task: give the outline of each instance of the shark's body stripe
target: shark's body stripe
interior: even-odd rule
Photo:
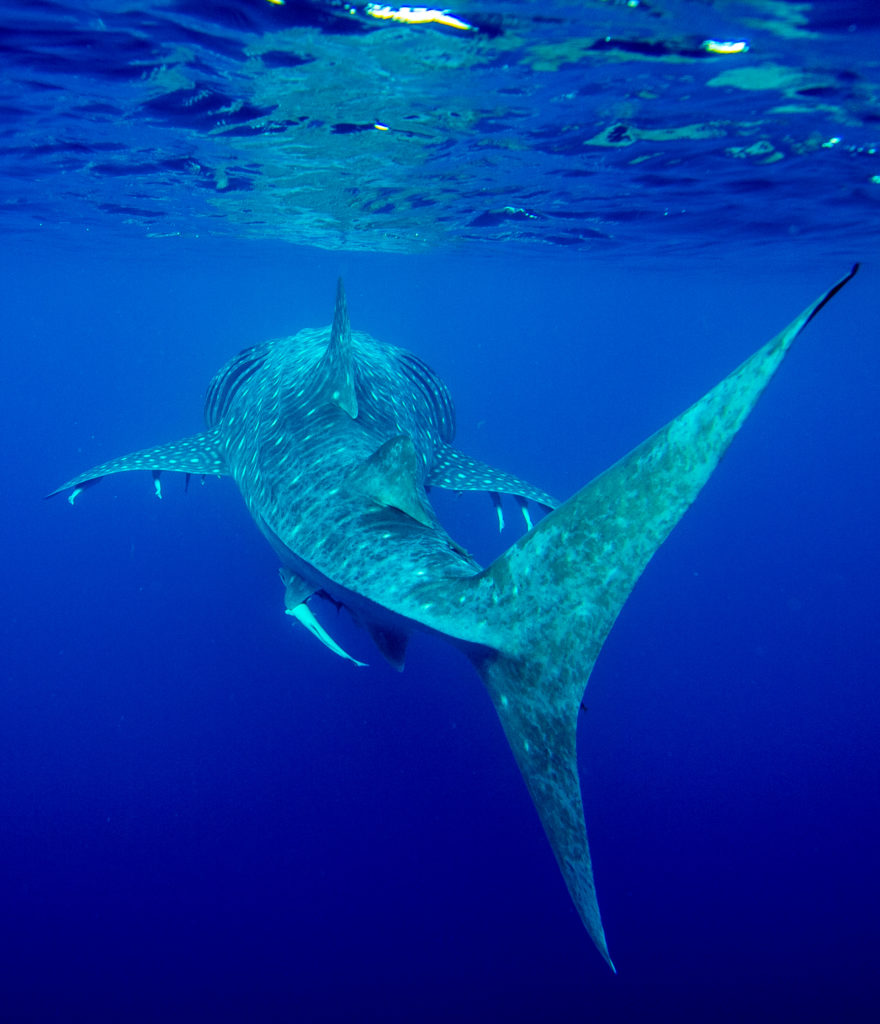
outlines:
[[[454,407],[448,389],[432,370],[419,358],[406,351],[399,351],[398,356],[403,372],[419,385],[425,405],[430,409],[430,414],[437,426],[437,438],[444,442],[450,442],[454,439],[456,426]]]
[[[265,354],[263,346],[256,346],[244,350],[229,363],[212,381],[206,396],[204,414],[206,425],[210,428],[220,422],[227,414],[230,402],[236,391],[244,385],[262,365]]]
[[[446,387],[420,359],[351,329],[340,283],[333,325],[245,350],[216,375],[208,390],[205,413],[210,429],[192,437],[106,462],[57,489],[78,491],[109,472],[152,469],[158,492],[160,469],[232,474],[256,522],[281,560],[287,611],[337,654],[355,662],[320,626],[306,603],[316,591],[350,608],[394,667],[402,668],[408,635],[416,627],[442,636],[464,649],[485,683],[583,923],[606,961],[611,964],[596,897],[577,772],[576,725],[586,683],[612,624],[649,559],[696,497],[803,327],[855,273],[854,269],[709,393],[559,507],[547,493],[453,449],[454,410]],[[441,528],[425,494],[428,486],[489,490],[503,526],[499,492],[512,493],[524,508],[528,499],[554,510],[484,571]]]

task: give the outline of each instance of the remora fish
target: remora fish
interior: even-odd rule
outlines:
[[[130,470],[152,469],[158,495],[160,470],[233,476],[253,517],[279,556],[287,610],[339,655],[354,661],[319,625],[308,603],[316,593],[346,606],[369,631],[384,656],[400,670],[411,630],[422,629],[441,635],[464,650],[485,683],[583,923],[606,962],[612,967],[596,898],[576,763],[576,727],[586,683],[612,624],[648,561],[698,494],[803,327],[855,275],[858,265],[710,392],[560,506],[543,491],[473,459],[453,448],[454,412],[448,390],[432,370],[411,353],[351,330],[341,281],[332,326],[257,345],[236,356],[211,380],[205,403],[206,429],[197,435],[114,459],[70,480],[52,494],[71,490],[70,500],[104,475]],[[502,526],[500,492],[516,496],[529,523],[527,500],[554,510],[484,570],[441,528],[425,492],[430,487],[490,491]]]

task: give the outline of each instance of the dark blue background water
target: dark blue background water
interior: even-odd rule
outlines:
[[[404,675],[388,670],[362,632],[328,606],[318,612],[344,646],[371,663],[361,671],[339,661],[285,617],[275,562],[228,479],[189,487],[169,475],[159,503],[145,473],[107,479],[72,507],[40,496],[76,471],[123,452],[199,429],[203,390],[213,371],[241,346],[330,321],[335,275],[344,273],[354,326],[416,351],[444,376],[457,400],[461,446],[564,497],[701,394],[848,268],[832,261],[803,263],[793,244],[757,266],[731,252],[710,266],[602,265],[596,260],[330,254],[257,242],[150,240],[89,248],[47,236],[0,252],[3,322],[4,566],[0,759],[2,902],[0,1020],[31,1021],[873,1020],[877,1005],[878,827],[877,448],[877,269],[867,252],[863,272],[810,326],[702,495],[648,568],[615,628],[592,677],[579,736],[588,828],[616,978],[597,957],[572,906],[486,695],[467,662],[435,638],[415,638]],[[453,533],[485,561],[520,535],[512,508],[501,539],[487,499],[440,497],[437,504]]]

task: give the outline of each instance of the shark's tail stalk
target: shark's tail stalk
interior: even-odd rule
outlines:
[[[588,932],[612,970],[595,891],[577,770],[576,737],[578,714],[589,675],[615,619],[647,563],[699,493],[801,330],[855,273],[858,266],[700,400],[559,507],[471,582],[472,596],[489,642],[468,652],[486,684],[574,902]]]

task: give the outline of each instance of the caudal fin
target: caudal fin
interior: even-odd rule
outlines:
[[[703,487],[802,328],[856,272],[857,266],[709,393],[559,507],[471,582],[473,600],[490,642],[469,652],[487,687],[582,921],[605,960],[612,968],[595,892],[576,762],[576,731],[578,712],[589,675],[615,619],[647,563]]]

